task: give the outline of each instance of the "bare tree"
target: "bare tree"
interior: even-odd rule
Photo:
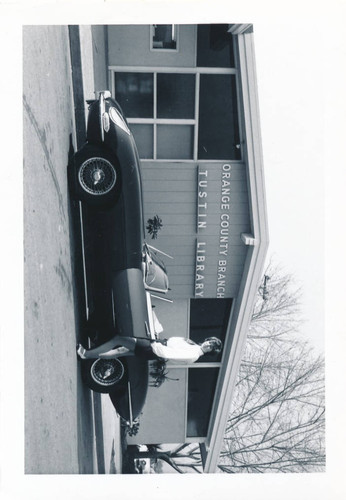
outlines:
[[[296,287],[292,276],[284,272],[278,265],[276,266],[270,262],[264,273],[263,280],[258,289],[257,295],[248,336],[248,340],[255,339],[263,340],[269,338],[273,341],[280,341],[283,336],[286,343],[290,340],[287,334],[291,335],[300,329],[302,324],[302,319],[300,309],[302,290]]]
[[[259,289],[244,356],[240,369],[231,411],[228,421],[219,466],[221,471],[230,473],[241,472],[299,472],[320,471],[324,469],[325,461],[324,436],[325,422],[324,379],[324,360],[322,356],[317,356],[307,343],[299,338],[296,333],[301,322],[299,303],[301,294],[300,289],[295,289],[291,277],[270,265],[266,270],[262,284]]]
[[[276,350],[270,347],[261,353],[261,360],[249,352],[240,372],[232,411],[228,420],[219,466],[224,472],[299,472],[322,471],[325,463],[324,438],[325,415],[324,402],[324,363],[321,357],[314,358],[310,350],[298,343],[286,351],[279,359]]]

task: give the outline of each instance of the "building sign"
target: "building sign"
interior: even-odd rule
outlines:
[[[245,177],[232,189],[232,173],[234,168],[239,170],[239,164],[235,167],[228,163],[223,164],[213,164],[198,166],[197,171],[197,229],[195,264],[195,289],[194,294],[195,298],[213,297],[220,298],[225,298],[232,295],[232,288],[235,282],[235,277],[232,271],[232,245],[240,246],[240,235],[242,231],[238,223],[240,209],[237,209],[237,214],[233,216],[232,209],[232,197],[239,185],[241,189],[245,189]]]

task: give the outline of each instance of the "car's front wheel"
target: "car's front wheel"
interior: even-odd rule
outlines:
[[[83,149],[76,153],[74,161],[75,171],[74,169],[75,180],[74,184],[76,197],[82,201],[93,204],[102,204],[115,201],[120,189],[120,181],[118,164],[115,157],[102,148],[91,145],[86,145]]]
[[[83,377],[84,381],[89,388],[96,392],[103,393],[108,393],[124,379],[125,373],[124,363],[118,359],[92,359],[92,360],[83,360]]]
[[[116,184],[117,176],[116,170],[112,163],[102,156],[90,158],[83,162],[78,171],[78,180],[81,187],[85,192],[93,196],[101,196],[106,195],[111,192],[115,185]]]

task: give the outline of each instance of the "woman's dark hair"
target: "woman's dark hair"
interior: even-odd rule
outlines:
[[[213,352],[218,353],[220,353],[222,349],[223,344],[222,344],[221,340],[216,337],[209,337],[205,339],[204,342],[208,342],[207,341],[212,343]]]

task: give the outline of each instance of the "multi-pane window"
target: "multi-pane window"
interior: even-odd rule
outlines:
[[[200,72],[196,69],[180,69],[176,72],[168,71],[115,71],[114,76],[115,97],[123,109],[135,138],[141,159],[168,160],[194,160],[202,159],[224,160],[222,159],[235,160],[241,159],[237,102],[236,76],[232,70],[223,70],[219,73]]]

